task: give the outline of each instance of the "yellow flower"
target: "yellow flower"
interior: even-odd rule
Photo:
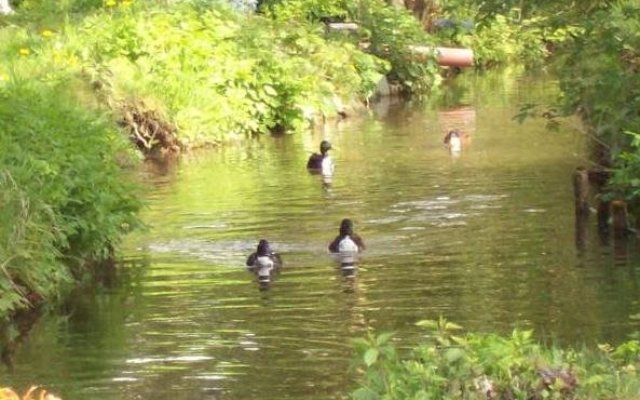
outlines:
[[[19,50],[19,54],[22,56],[28,56],[30,53],[30,49],[26,48],[22,48]]]
[[[132,4],[132,0],[123,0],[120,5],[124,8],[128,7]]]
[[[112,7],[116,6],[117,3],[116,0],[105,0],[104,3],[106,7]]]
[[[41,31],[41,35],[46,38],[50,37],[54,35],[54,32],[50,30],[46,29],[45,29]]]

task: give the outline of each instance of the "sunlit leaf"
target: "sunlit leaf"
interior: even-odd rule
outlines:
[[[377,361],[379,354],[379,353],[378,349],[374,348],[370,348],[365,352],[364,357],[364,361],[367,366],[371,366],[372,365]]]

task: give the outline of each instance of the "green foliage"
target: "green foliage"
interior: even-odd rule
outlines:
[[[637,179],[640,163],[638,141],[635,133],[640,131],[640,76],[638,72],[640,64],[640,6],[637,2],[629,0],[611,1],[609,5],[600,4],[585,15],[580,16],[582,27],[563,48],[558,68],[563,95],[562,100],[564,114],[571,114],[577,111],[595,141],[609,148],[610,158],[600,158],[595,161],[608,167],[613,166],[614,172],[610,187],[611,191],[610,196],[621,197],[636,203],[640,196],[640,185]]]
[[[3,150],[0,154],[0,233],[0,258],[2,270],[0,286],[3,290],[0,315],[26,304],[27,296],[46,297],[54,296],[72,276],[71,267],[81,268],[87,260],[103,260],[111,256],[122,235],[138,223],[135,214],[139,207],[132,185],[116,162],[116,157],[124,157],[128,151],[118,133],[114,131],[108,119],[78,103],[69,93],[58,85],[51,86],[33,81],[13,81],[0,84],[0,146]]]
[[[640,5],[631,1],[620,1],[610,8],[595,12],[585,21],[583,34],[576,37],[568,48],[560,68],[562,88],[565,94],[565,104],[569,113],[578,110],[587,125],[593,128],[594,134],[612,146],[614,151],[629,144],[629,139],[623,131],[640,131],[640,99],[637,95],[640,84],[637,69],[640,64],[640,26],[637,21],[640,16]]]
[[[547,28],[540,18],[533,18],[520,21],[502,14],[498,14],[480,24],[476,24],[476,28],[472,32],[458,31],[454,37],[449,39],[456,45],[472,48],[474,52],[476,67],[485,68],[512,63],[523,64],[529,66],[537,66],[543,64],[550,54],[548,47],[550,43],[560,39],[555,29]]]
[[[476,66],[482,68],[515,63],[530,66],[539,66],[546,62],[553,52],[580,29],[580,24],[567,22],[563,17],[563,12],[551,4],[544,7],[540,4],[499,2],[499,3],[459,0],[442,4],[440,17],[450,21],[452,26],[436,29],[434,33],[443,44],[468,47],[474,50]]]
[[[605,398],[630,399],[636,395],[640,382],[636,370],[640,365],[638,341],[630,341],[615,348],[603,344],[598,352],[587,350],[579,352],[572,349],[548,348],[534,342],[532,332],[515,330],[508,338],[490,334],[466,334],[460,337],[453,334],[461,328],[440,317],[440,321],[422,321],[417,324],[427,329],[425,339],[403,356],[399,356],[389,333],[378,336],[370,334],[367,338],[356,340],[355,345],[358,352],[358,364],[365,369],[359,388],[353,392],[352,397],[357,400],[382,399],[485,399],[489,398],[512,399],[595,399]]]
[[[240,14],[221,2],[200,0],[184,1],[174,5],[156,5],[154,1],[104,1],[81,8],[79,0],[59,5],[52,11],[57,17],[58,25],[48,25],[47,18],[21,11],[49,7],[40,0],[26,0],[14,21],[32,20],[27,27],[9,26],[4,30],[10,39],[0,47],[8,59],[25,58],[22,62],[34,68],[34,75],[47,74],[51,80],[58,79],[53,74],[81,76],[99,89],[96,98],[108,105],[117,113],[132,104],[139,104],[160,114],[177,127],[180,141],[187,146],[221,141],[274,130],[298,131],[308,126],[311,119],[341,111],[343,106],[365,102],[373,93],[378,81],[388,70],[387,62],[363,52],[350,42],[329,40],[319,26],[302,20],[285,24],[260,16]],[[67,13],[85,9],[85,17],[71,19],[60,10],[66,8]],[[0,74],[9,74],[0,64]]]
[[[640,197],[640,135],[633,132],[625,132],[632,139],[628,147],[618,153],[615,158],[615,168],[609,183],[609,197],[622,198],[628,201],[632,204],[636,203]]]
[[[388,6],[381,0],[361,0],[353,11],[357,21],[363,25],[360,39],[369,43],[369,52],[390,62],[392,67],[390,77],[396,79],[410,92],[421,94],[440,83],[440,68],[437,64],[434,56],[428,57],[418,57],[412,50],[413,46],[435,46],[434,39],[425,33],[417,20],[407,11]]]
[[[330,20],[337,21],[351,18],[349,12],[352,2],[347,0],[304,0],[300,1],[280,0],[273,0],[262,2],[259,10],[273,18],[284,20],[308,20],[314,22],[318,22],[326,20]]]
[[[135,212],[139,206],[131,186],[113,158],[129,158],[130,148],[115,126],[120,112],[135,104],[154,111],[178,127],[182,144],[195,145],[279,129],[287,131],[302,130],[315,115],[336,113],[344,103],[365,102],[388,67],[387,62],[361,51],[352,42],[329,40],[319,26],[304,20],[284,25],[261,16],[243,15],[218,2],[186,1],[173,5],[159,5],[154,1],[66,1],[22,0],[15,16],[1,17],[0,42],[0,143],[1,221],[0,254],[0,315],[27,304],[28,297],[52,297],[88,261],[108,258],[122,234],[136,225]],[[98,109],[108,106],[114,117],[106,118]]]
[[[640,132],[640,51],[640,4],[633,0],[591,0],[575,3],[567,3],[551,1],[523,2],[456,0],[443,7],[446,17],[454,19],[475,16],[476,30],[472,35],[458,34],[453,40],[474,49],[477,65],[488,66],[516,61],[531,65],[539,64],[553,54],[562,93],[558,103],[541,114],[555,124],[555,117],[578,114],[597,147],[594,162],[614,170],[607,197],[616,197],[628,200],[634,213],[640,204],[640,183],[637,178],[640,171],[639,147],[635,133]],[[533,114],[534,107],[522,111],[519,117]],[[603,156],[603,148],[609,151]]]
[[[285,24],[306,19],[311,22],[317,22],[321,20],[343,20],[358,23],[358,32],[353,36],[336,37],[351,42],[355,45],[365,47],[367,52],[389,62],[391,66],[390,77],[403,85],[406,91],[421,94],[438,84],[440,80],[439,69],[434,57],[418,57],[412,50],[412,46],[433,46],[434,42],[430,36],[423,31],[418,21],[406,10],[390,6],[382,0],[360,0],[355,2],[340,0],[280,0],[264,8],[266,14],[275,20]]]
[[[225,140],[229,137],[268,132],[274,129],[297,131],[307,126],[311,115],[328,114],[337,112],[336,96],[343,102],[362,101],[372,94],[375,85],[386,69],[385,63],[361,52],[350,43],[328,42],[315,25],[304,22],[283,25],[259,16],[243,16],[221,6],[203,7],[186,3],[161,12],[120,9],[88,18],[75,34],[82,39],[71,44],[74,53],[91,70],[94,77],[112,91],[107,94],[118,102],[133,97],[152,99],[162,107],[179,129],[180,139],[186,144]]]

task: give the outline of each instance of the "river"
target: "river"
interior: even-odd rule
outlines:
[[[523,104],[551,102],[558,86],[550,76],[503,72],[484,75],[464,74],[427,102],[376,103],[368,116],[330,123],[305,134],[268,137],[184,156],[177,165],[147,166],[141,173],[147,185],[146,231],[127,238],[122,264],[115,281],[76,293],[63,309],[43,315],[15,353],[13,370],[3,367],[0,384],[20,388],[39,383],[67,400],[176,399],[345,399],[354,387],[356,373],[349,368],[353,357],[351,340],[369,332],[395,331],[398,346],[409,346],[425,334],[414,323],[443,316],[474,332],[509,333],[513,328],[532,329],[539,340],[567,345],[618,343],[640,327],[640,285],[637,249],[631,243],[616,246],[600,241],[591,218],[584,247],[576,248],[571,177],[574,167],[585,164],[584,140],[572,120],[563,122],[558,131],[547,131],[545,121],[533,118],[520,124],[513,118]],[[327,251],[342,218],[351,218],[367,246],[355,278],[343,278]],[[267,290],[261,290],[243,263],[262,238],[268,239],[284,260],[284,268]],[[305,161],[324,138],[332,142],[336,171],[330,183],[306,172]],[[462,153],[453,156],[442,144],[443,135],[453,127],[467,134]]]

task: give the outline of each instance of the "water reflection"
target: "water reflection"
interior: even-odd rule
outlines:
[[[640,326],[640,312],[637,250],[632,243],[615,248],[587,240],[577,256],[570,177],[582,154],[579,142],[566,131],[549,135],[542,120],[519,125],[512,120],[520,101],[542,102],[554,87],[549,80],[503,82],[500,78],[459,80],[463,87],[450,87],[442,103],[387,104],[383,116],[346,121],[309,134],[260,138],[243,146],[230,146],[184,157],[172,169],[146,175],[152,186],[144,216],[150,229],[125,241],[126,260],[136,260],[137,267],[123,266],[113,284],[78,292],[63,317],[52,313],[39,322],[14,354],[15,372],[2,374],[5,384],[23,388],[34,382],[57,389],[62,398],[134,399],[223,398],[227,400],[256,398],[319,399],[346,398],[356,376],[350,371],[352,338],[364,336],[368,329],[397,332],[400,346],[415,343],[424,332],[414,326],[417,320],[444,317],[474,331],[508,333],[515,327],[534,328],[539,338],[565,343],[617,342]],[[345,215],[357,222],[357,230],[366,235],[366,258],[357,260],[357,277],[345,279],[326,249]],[[243,265],[260,238],[267,238],[284,258],[283,272],[268,289],[260,292]],[[321,175],[310,175],[304,168],[310,153],[324,139],[339,149],[332,154],[337,168],[328,186]],[[444,127],[470,131],[474,142],[455,163],[442,147]],[[596,237],[595,224],[586,226],[586,238]]]
[[[463,105],[465,106],[454,107],[438,111],[438,118],[441,128],[445,132],[449,132],[453,130],[457,130],[465,134],[469,141],[476,131],[476,110],[474,106],[470,105]]]

